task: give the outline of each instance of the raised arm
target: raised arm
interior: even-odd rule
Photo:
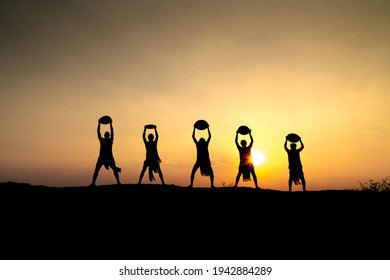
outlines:
[[[253,142],[253,137],[251,133],[252,132],[249,132],[250,140],[249,148],[251,148],[253,144],[254,140]]]
[[[207,143],[209,143],[211,139],[211,135],[209,127],[207,127],[208,132],[208,136]]]
[[[287,140],[286,138],[284,145],[284,148],[288,153],[289,149],[287,147]]]
[[[113,126],[111,121],[110,124],[110,131],[112,142],[114,139],[114,131]]]
[[[195,143],[197,143],[197,141],[195,135],[195,126],[193,129],[192,138]]]
[[[146,137],[146,128],[145,126],[143,132],[142,136],[143,142],[146,143],[147,142]]]
[[[303,150],[304,149],[304,145],[301,139],[300,141],[300,148],[296,150],[300,151],[299,152]]]
[[[157,142],[159,137],[156,126],[154,129],[155,133],[155,142]]]
[[[98,139],[102,139],[101,132],[100,131],[101,123],[99,122],[98,121],[97,132]]]
[[[235,142],[237,148],[240,148],[240,146],[238,142],[238,131],[236,131]]]

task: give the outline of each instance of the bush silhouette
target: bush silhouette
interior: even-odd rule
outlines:
[[[361,188],[362,191],[364,191],[379,192],[390,191],[390,184],[389,177],[385,177],[379,181],[374,181],[376,180],[371,179],[367,182],[362,183],[362,182],[359,181]]]

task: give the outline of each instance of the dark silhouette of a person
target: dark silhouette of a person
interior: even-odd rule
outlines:
[[[99,121],[97,129],[97,133],[100,144],[100,150],[99,155],[94,172],[91,186],[95,186],[96,181],[99,172],[103,164],[107,170],[111,167],[112,169],[118,185],[121,185],[119,178],[119,173],[121,172],[121,168],[117,167],[114,159],[112,149],[114,137],[114,132],[112,122],[110,122],[110,132],[106,131],[103,138],[100,131],[101,124]]]
[[[157,173],[158,172],[160,179],[163,185],[165,185],[162,172],[160,166],[161,160],[158,154],[157,148],[158,138],[159,138],[158,133],[156,127],[154,128],[155,134],[155,138],[152,133],[148,134],[148,141],[146,138],[146,127],[144,127],[144,130],[142,136],[145,145],[146,151],[146,158],[144,162],[143,167],[141,171],[139,179],[138,184],[141,184],[142,179],[147,168],[149,167],[149,179],[151,182],[155,180],[153,173]]]
[[[250,142],[248,146],[246,140],[241,140],[241,146],[239,145],[238,140],[238,130],[236,133],[235,141],[237,148],[239,151],[240,158],[240,162],[234,188],[235,187],[237,187],[241,175],[243,175],[243,181],[250,181],[250,175],[252,175],[256,188],[259,189],[259,187],[257,181],[257,177],[255,173],[254,166],[252,160],[251,154],[251,150],[253,143],[253,138],[251,132],[249,132],[250,140]]]
[[[208,148],[211,138],[211,134],[208,126],[207,129],[208,133],[208,137],[207,142],[204,138],[200,138],[198,142],[195,136],[195,126],[193,129],[192,138],[195,144],[196,144],[197,152],[197,158],[192,170],[190,180],[191,181],[189,186],[187,187],[192,188],[196,171],[200,168],[201,175],[204,176],[210,176],[211,189],[212,188],[214,188],[214,173],[212,168],[211,165]]]
[[[288,149],[287,144],[287,140],[286,138],[284,145],[284,147],[288,155],[289,171],[289,181],[288,179],[289,192],[291,192],[292,186],[292,181],[296,185],[302,184],[303,191],[306,191],[306,182],[304,177],[303,168],[300,158],[300,153],[304,148],[303,142],[299,139],[300,147],[299,149],[297,149],[297,145],[294,143],[290,144],[290,149]]]

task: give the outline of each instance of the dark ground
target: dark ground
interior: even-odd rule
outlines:
[[[184,187],[153,185],[136,185],[58,188],[8,182],[0,185],[1,235],[0,259],[199,259],[390,259],[390,239],[387,227],[390,207],[390,193],[378,193],[358,191],[327,191],[287,192],[246,188],[200,188],[188,189]]]

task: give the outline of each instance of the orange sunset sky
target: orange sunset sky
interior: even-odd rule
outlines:
[[[190,181],[190,173],[196,157],[196,149],[191,137],[194,122],[200,118],[208,121],[212,135],[209,149],[217,187],[234,182],[239,162],[238,152],[234,142],[235,132],[240,125],[251,127],[254,140],[253,149],[265,154],[265,162],[255,167],[260,187],[287,191],[288,169],[287,155],[283,147],[285,136],[291,132],[299,134],[306,146],[301,155],[308,190],[358,188],[360,181],[389,177],[390,137],[390,2],[385,0],[276,1],[224,0],[193,1],[179,0],[105,1],[101,0],[33,1],[22,0],[1,2],[0,87],[0,182],[12,181],[53,186],[81,186],[90,184],[100,146],[96,134],[97,120],[104,115],[112,116],[115,135],[113,150],[117,165],[122,168],[121,183],[137,183],[145,156],[145,150],[141,136],[145,124],[156,124],[160,136],[158,148],[162,161],[161,166],[166,183],[187,186]],[[101,168],[96,185],[116,183],[112,172]],[[209,178],[201,176],[198,170],[193,187],[209,186]],[[238,185],[255,187],[253,182],[243,183]],[[150,183],[146,175],[142,183]]]

